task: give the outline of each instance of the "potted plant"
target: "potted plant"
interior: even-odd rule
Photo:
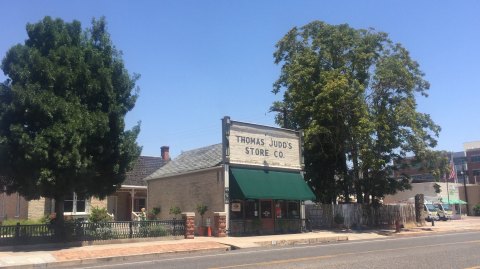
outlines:
[[[148,216],[147,215],[148,220],[157,220],[157,216],[160,212],[161,211],[160,207],[155,207],[149,211]]]
[[[203,204],[198,204],[196,210],[197,208],[197,212],[200,214],[201,218],[201,222],[198,228],[198,232],[199,236],[203,236],[207,233],[206,232],[207,227],[205,225],[204,227],[203,217],[206,212],[207,212],[208,208],[209,207]]]
[[[177,206],[172,206],[169,211],[169,214],[174,215],[174,220],[176,220],[177,216],[177,215],[181,214],[181,211],[179,207]]]

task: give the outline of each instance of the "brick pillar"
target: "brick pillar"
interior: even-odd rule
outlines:
[[[225,237],[227,236],[226,231],[226,213],[224,212],[214,212],[214,228],[213,235],[216,237]]]
[[[195,213],[193,212],[183,212],[182,215],[182,217],[185,222],[185,239],[194,239],[195,227]]]

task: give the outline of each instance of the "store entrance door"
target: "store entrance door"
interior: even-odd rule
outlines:
[[[260,215],[262,226],[262,232],[266,234],[273,234],[274,232],[274,222],[273,205],[273,201],[271,200],[260,200]]]

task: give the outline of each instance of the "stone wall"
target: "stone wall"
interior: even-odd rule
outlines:
[[[182,212],[196,212],[195,224],[200,227],[201,218],[196,210],[197,204],[203,204],[208,206],[208,210],[203,218],[204,225],[208,218],[213,225],[213,212],[220,212],[224,211],[224,183],[223,168],[214,169],[158,179],[148,180],[148,200],[147,204],[149,210],[157,206],[162,210],[158,216],[161,219],[171,219],[175,216],[169,214],[169,209],[173,206],[178,206]]]
[[[31,220],[39,219],[45,216],[50,214],[50,205],[47,203],[50,203],[50,199],[47,199],[43,197],[39,198],[41,199],[36,200],[32,200],[28,202],[28,219],[33,219]]]

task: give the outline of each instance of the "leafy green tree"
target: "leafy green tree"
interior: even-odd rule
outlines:
[[[306,177],[316,193],[319,200],[323,202],[333,202],[339,197],[348,202],[354,194],[359,202],[371,203],[371,198],[377,201],[386,195],[409,187],[407,180],[398,180],[391,177],[395,164],[409,153],[419,154],[434,146],[440,129],[427,114],[416,112],[416,98],[419,94],[425,96],[430,84],[424,80],[418,64],[410,58],[408,51],[398,44],[393,44],[386,34],[372,30],[354,29],[345,24],[334,26],[318,21],[314,21],[300,28],[294,27],[277,43],[274,55],[275,63],[281,65],[281,73],[273,88],[273,93],[278,94],[283,92],[283,100],[272,103],[271,111],[277,112],[276,122],[284,127],[304,130],[305,138],[305,163]]]
[[[41,196],[55,199],[56,218],[61,224],[64,215],[63,204],[65,196],[75,192],[82,197],[96,196],[102,198],[116,190],[125,179],[125,172],[130,169],[134,160],[139,156],[141,149],[136,142],[140,129],[138,124],[130,130],[125,130],[125,114],[135,106],[138,88],[134,85],[139,75],[129,75],[124,65],[120,52],[114,47],[107,32],[105,19],[92,20],[92,27],[83,31],[79,21],[68,23],[62,20],[46,17],[38,23],[28,24],[26,28],[28,37],[24,44],[15,45],[7,53],[2,62],[1,67],[8,79],[0,85],[0,160],[1,188],[9,193],[18,192],[30,200]]]

